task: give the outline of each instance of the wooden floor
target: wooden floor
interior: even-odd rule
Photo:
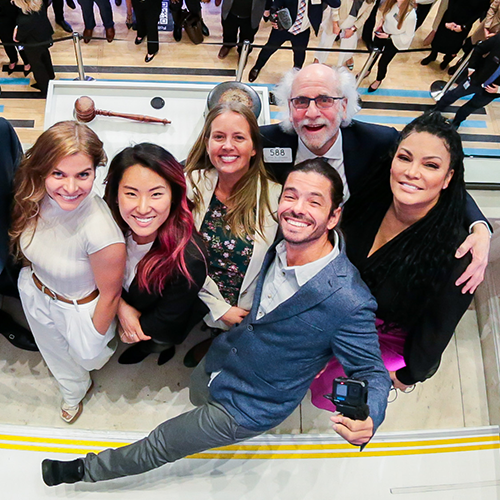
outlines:
[[[160,52],[150,64],[145,63],[146,43],[136,47],[134,43],[136,32],[127,29],[125,22],[125,2],[119,7],[113,6],[117,39],[110,44],[106,42],[99,15],[96,8],[96,20],[98,25],[94,31],[94,36],[103,38],[81,46],[87,74],[100,80],[185,81],[219,82],[234,79],[237,65],[237,55],[234,49],[223,62],[217,58],[222,38],[219,9],[212,3],[203,5],[203,17],[211,33],[204,43],[195,47],[184,32],[182,42],[175,42],[171,32],[160,32]],[[447,74],[439,69],[438,63],[432,63],[425,68],[418,63],[428,52],[397,54],[381,87],[376,93],[367,95],[365,89],[361,89],[363,109],[357,117],[361,120],[393,126],[399,128],[434,103],[428,92],[431,83],[438,79],[448,79]],[[45,102],[29,85],[34,82],[31,74],[27,79],[21,72],[0,78],[0,115],[12,121],[24,146],[32,144],[43,130]],[[487,112],[481,111],[474,115],[460,128],[468,154],[500,156],[500,127],[498,119],[500,106],[494,103],[488,107]],[[55,44],[51,51],[57,79],[73,79],[77,77],[75,53],[72,39],[56,42],[67,35],[56,25]],[[285,48],[274,55],[262,71],[256,83],[274,85],[292,64],[292,54],[289,48]],[[73,11],[66,7],[65,17],[79,33],[84,31],[80,8]],[[420,48],[432,21],[432,11],[424,26],[417,32],[412,48]],[[264,44],[267,40],[270,28],[269,24],[263,23],[256,39],[256,44]],[[358,54],[355,58],[354,73],[359,72],[366,58],[366,54]],[[244,75],[244,82],[258,54],[258,48],[252,53]],[[337,54],[331,54],[327,63],[336,64]],[[309,47],[314,48],[319,40],[312,36]],[[307,54],[306,64],[313,61],[313,50]],[[367,87],[374,77],[367,77],[361,87]],[[8,62],[3,54],[2,66]],[[53,21],[53,14],[50,8],[49,16]]]

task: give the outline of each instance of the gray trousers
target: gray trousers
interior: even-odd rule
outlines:
[[[84,482],[94,482],[143,473],[192,454],[212,448],[230,445],[251,438],[261,433],[249,430],[237,424],[233,417],[218,403],[210,399],[208,387],[209,376],[205,372],[205,364],[203,360],[192,373],[190,387],[190,400],[197,408],[162,423],[145,438],[127,446],[116,449],[108,449],[98,454],[90,453],[84,459],[85,465]]]

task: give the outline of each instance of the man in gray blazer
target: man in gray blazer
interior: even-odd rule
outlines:
[[[251,438],[278,425],[299,405],[312,381],[333,355],[337,357],[348,376],[368,381],[370,417],[363,421],[350,419],[339,414],[331,417],[334,430],[353,445],[361,445],[369,441],[383,420],[391,381],[381,360],[375,323],[376,303],[354,267],[347,259],[340,236],[334,229],[340,219],[343,190],[341,177],[322,159],[312,159],[293,168],[286,181],[278,210],[278,219],[284,238],[270,249],[264,262],[251,311],[240,324],[216,338],[204,360],[193,372],[190,390],[191,400],[198,408],[161,424],[146,438],[123,448],[106,450],[97,455],[90,452],[85,458],[67,462],[45,460],[42,465],[44,482],[49,486],[80,481],[94,482],[141,473],[206,449],[228,445]]]

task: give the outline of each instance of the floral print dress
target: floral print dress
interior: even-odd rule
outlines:
[[[206,244],[209,255],[209,275],[217,285],[222,296],[232,306],[236,306],[245,274],[253,253],[253,239],[247,234],[244,240],[233,235],[230,230],[230,226],[225,221],[228,209],[214,194],[200,229],[201,235]]]

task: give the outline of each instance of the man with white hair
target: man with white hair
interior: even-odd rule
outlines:
[[[292,70],[286,74],[276,89],[275,94],[283,115],[282,123],[260,127],[264,151],[264,162],[267,170],[273,178],[282,183],[294,165],[311,158],[322,157],[339,172],[345,187],[345,200],[356,195],[375,166],[387,157],[395,145],[399,134],[394,128],[359,122],[352,119],[359,109],[358,96],[353,76],[344,68],[334,68],[321,64],[312,64],[298,71]],[[491,233],[487,221],[472,198],[468,195],[466,222],[471,233],[457,251],[458,259],[470,250],[474,259],[457,282],[457,286],[465,283],[463,293],[473,293],[483,279],[488,260]]]

